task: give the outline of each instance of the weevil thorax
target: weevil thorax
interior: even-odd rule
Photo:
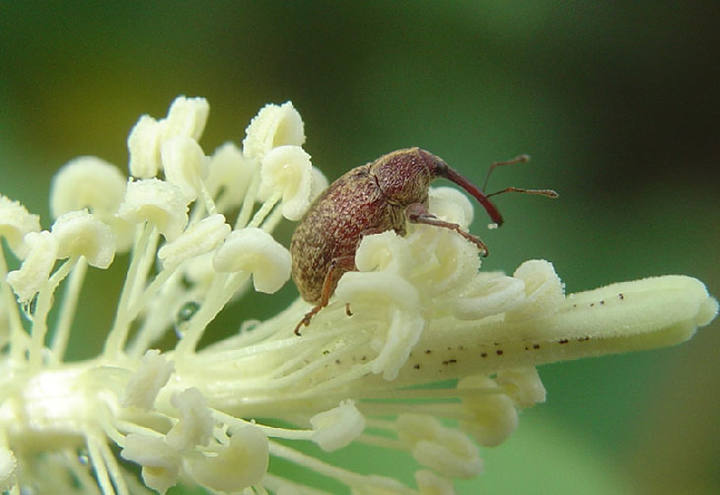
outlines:
[[[426,201],[430,182],[441,174],[437,171],[438,163],[445,163],[430,153],[416,147],[394,151],[379,158],[371,164],[370,173],[375,179],[382,192],[391,203],[404,206],[414,203],[422,203]]]

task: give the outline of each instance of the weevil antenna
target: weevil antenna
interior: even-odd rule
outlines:
[[[493,171],[496,167],[515,164],[520,163],[525,163],[529,162],[530,156],[526,154],[523,154],[516,157],[506,161],[496,162],[492,163],[487,173],[482,189],[483,192],[487,190],[487,185],[490,177]]]

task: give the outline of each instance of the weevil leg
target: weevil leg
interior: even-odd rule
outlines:
[[[300,328],[303,326],[308,326],[312,318],[322,309],[327,306],[340,278],[345,272],[355,270],[355,263],[353,254],[334,258],[330,262],[323,283],[320,302],[310,310],[296,326],[294,332],[296,335],[300,336]],[[349,305],[346,305],[346,312],[349,312]]]
[[[487,246],[478,238],[461,229],[459,225],[454,223],[443,221],[439,219],[430,213],[422,203],[414,203],[407,206],[405,212],[409,221],[413,223],[426,224],[449,229],[454,231],[477,246],[481,252],[483,257],[489,254]]]

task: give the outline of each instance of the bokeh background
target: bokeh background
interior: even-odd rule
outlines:
[[[91,153],[127,169],[125,138],[143,112],[161,118],[175,95],[205,96],[212,110],[202,143],[207,153],[228,139],[240,142],[247,122],[264,103],[292,100],[305,119],[308,152],[330,179],[385,152],[412,144],[425,147],[480,184],[489,163],[527,152],[533,156],[531,164],[498,170],[490,186],[554,187],[562,196],[556,201],[509,195],[496,200],[508,221],[500,230],[488,231],[480,209],[473,228],[492,248],[486,267],[510,271],[527,258],[549,258],[571,292],[643,276],[679,273],[700,277],[714,294],[720,294],[720,29],[720,3],[714,1],[676,2],[651,0],[632,2],[439,2],[238,2],[82,2],[0,2],[0,190],[40,214],[48,227],[47,193],[53,171],[72,157]],[[457,485],[459,493],[720,493],[720,325],[717,321],[677,348],[551,365],[539,370],[548,390],[548,403],[524,412],[517,433],[504,446],[484,450],[486,475]],[[114,268],[111,279],[92,274],[70,355],[82,359],[98,350],[113,308],[102,302],[119,287],[122,269]],[[239,304],[227,318],[231,329],[245,318],[261,318],[275,312],[297,294],[290,283],[280,295]],[[410,476],[410,464],[391,455],[377,457],[358,447],[340,455],[361,472],[396,470]]]

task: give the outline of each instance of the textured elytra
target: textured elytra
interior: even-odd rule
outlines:
[[[292,275],[303,299],[312,303],[320,302],[323,283],[330,263],[334,258],[354,255],[359,241],[365,233],[373,233],[369,229],[373,227],[376,233],[392,229],[403,233],[405,219],[402,207],[390,205],[370,173],[371,163],[351,170],[342,176],[317,198],[296,229],[291,239]]]

